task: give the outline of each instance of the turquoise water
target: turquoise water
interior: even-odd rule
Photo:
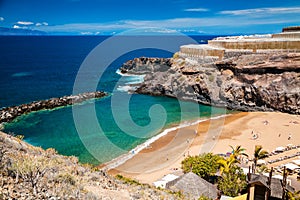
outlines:
[[[133,58],[142,56],[171,57],[173,52],[162,51],[153,49],[143,49],[126,53],[117,59],[106,68],[101,68],[102,60],[97,57],[89,63],[96,66],[90,70],[85,71],[82,75],[84,81],[82,87],[88,92],[90,83],[98,83],[97,90],[108,92],[109,96],[105,98],[87,102],[81,105],[69,106],[53,110],[47,110],[31,113],[20,117],[11,123],[5,125],[4,132],[25,136],[25,141],[36,146],[40,146],[45,149],[54,147],[60,154],[77,156],[81,162],[96,164],[106,162],[118,156],[127,152],[168,127],[176,125],[189,120],[194,120],[200,117],[208,117],[212,115],[224,114],[224,110],[188,102],[181,102],[176,99],[165,97],[156,97],[127,93],[128,83],[134,83],[141,80],[141,77],[122,77],[116,73],[121,64]],[[72,94],[75,79],[82,62],[93,48],[108,37],[0,37],[0,58],[0,107],[3,107]],[[95,74],[99,71],[104,71],[101,80]],[[199,41],[211,38],[201,36],[195,39]],[[104,59],[110,55],[103,55]],[[177,42],[181,38],[175,38]],[[108,50],[107,54],[112,54]]]
[[[163,130],[154,126],[145,133],[141,133],[137,132],[133,129],[130,133],[130,135],[121,130],[115,120],[110,108],[109,108],[111,97],[107,97],[103,99],[96,100],[95,104],[98,120],[103,132],[100,132],[92,125],[85,123],[85,130],[80,133],[81,139],[79,136],[74,123],[71,106],[59,109],[48,111],[50,110],[35,112],[19,117],[12,123],[5,125],[5,131],[24,135],[26,141],[33,145],[40,146],[45,149],[53,147],[60,153],[67,155],[74,155],[78,157],[81,162],[85,162],[95,164],[106,162],[122,154],[127,152]],[[151,106],[157,104],[162,105],[167,114],[167,118],[163,128],[166,128],[178,123],[190,120],[194,120],[200,117],[210,117],[211,113],[211,107],[202,105],[198,105],[190,102],[182,102],[183,105],[180,106],[176,99],[165,97],[156,97],[141,95],[131,95],[130,109],[132,120],[137,124],[144,127],[150,123],[150,119],[148,112]],[[95,106],[91,102],[76,106],[80,109],[85,110]],[[214,114],[223,114],[225,110],[213,108]],[[122,123],[125,125],[127,124],[128,116],[124,116]],[[199,107],[200,113],[195,109],[195,105]],[[181,112],[181,106],[185,108],[185,112]],[[82,116],[86,119],[90,116]],[[127,96],[127,93],[122,94]]]

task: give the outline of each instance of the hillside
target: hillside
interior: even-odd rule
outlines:
[[[78,163],[78,159],[74,156],[69,157],[58,155],[54,149],[50,149],[44,150],[39,147],[32,146],[22,141],[20,136],[14,137],[0,131],[0,199],[61,199],[123,199],[162,199],[177,199],[177,196],[164,191],[158,190],[147,185],[142,185],[132,180],[124,178],[118,179],[112,177],[105,172],[91,166]]]

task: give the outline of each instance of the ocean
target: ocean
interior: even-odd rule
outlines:
[[[117,69],[125,62],[136,57],[146,56],[151,57],[172,57],[174,52],[168,51],[168,47],[157,49],[150,45],[140,49],[138,44],[144,45],[142,41],[156,41],[148,36],[124,36],[111,46],[107,45],[105,54],[97,52],[97,48],[113,37],[106,36],[2,36],[0,40],[0,107],[6,107],[54,97],[59,97],[77,92],[99,90],[108,92],[108,96],[104,98],[85,102],[81,105],[69,106],[52,110],[45,110],[24,115],[5,125],[3,131],[16,135],[24,135],[24,140],[31,144],[45,148],[54,148],[62,155],[73,155],[79,158],[80,162],[97,165],[111,160],[127,152],[165,130],[172,127],[195,120],[201,117],[206,118],[211,116],[224,114],[224,110],[190,102],[183,102],[173,98],[165,97],[157,97],[128,93],[128,89],[133,89],[129,84],[142,82],[143,76],[121,76]],[[178,36],[168,36],[162,40],[174,46],[169,40],[184,44],[185,40]],[[195,36],[191,38],[198,43],[203,43],[216,36]],[[128,41],[132,44],[136,41],[136,45],[124,54],[126,43],[121,41]],[[120,55],[114,53],[121,51]],[[79,85],[77,83],[79,79],[81,81]],[[104,68],[104,63],[108,63]]]

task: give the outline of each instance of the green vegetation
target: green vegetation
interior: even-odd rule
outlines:
[[[293,192],[288,192],[287,195],[289,200],[300,200],[300,190],[299,190],[297,191],[296,191],[292,193]]]
[[[15,138],[17,138],[19,142],[22,141],[23,141],[24,137],[24,135],[16,135]]]
[[[267,166],[266,165],[262,165],[258,167],[257,166],[256,171],[257,173],[261,174],[269,172],[269,170]]]
[[[179,57],[179,53],[177,52],[173,54],[173,58],[176,59],[180,58]]]
[[[194,173],[207,180],[212,176],[215,176],[216,172],[219,170],[221,177],[220,176],[217,183],[218,185],[218,189],[222,191],[226,195],[233,197],[237,196],[245,190],[247,185],[246,178],[241,168],[237,165],[241,156],[249,156],[243,152],[246,150],[239,145],[235,147],[230,146],[232,150],[232,154],[227,158],[221,157],[217,155],[210,153],[203,154],[196,156],[188,157],[182,161],[182,168],[185,173],[192,171]],[[199,199],[205,200],[210,198],[202,196]]]
[[[222,175],[224,173],[229,173],[229,172],[231,168],[237,161],[235,158],[230,156],[230,157],[226,159],[224,158],[219,159],[218,161],[220,173]]]
[[[137,181],[136,180],[125,177],[119,174],[115,176],[117,177],[116,178],[122,181],[127,184],[134,185],[143,185]]]
[[[67,184],[74,185],[76,184],[76,180],[75,180],[74,176],[73,176],[68,173],[62,173],[64,174],[60,174],[56,177],[55,182],[58,183],[63,183]]]
[[[202,194],[198,200],[214,200],[210,198],[203,195]]]
[[[244,153],[245,149],[240,146],[242,145],[239,145],[234,148],[234,147],[230,145],[231,150],[232,148],[232,153],[229,158],[226,159],[222,158],[219,160],[218,161],[218,162],[220,166],[220,173],[222,176],[223,172],[228,173],[233,165],[237,163],[240,163],[238,158],[241,156],[245,156],[248,157],[248,155]]]
[[[269,157],[268,154],[268,152],[264,150],[263,150],[261,145],[256,145],[255,148],[253,161],[254,163],[254,169],[256,170],[257,165],[257,161],[260,159],[263,159]]]
[[[232,156],[236,159],[238,159],[239,156],[244,156],[248,157],[249,156],[245,153],[243,152],[247,149],[242,148],[241,145],[239,145],[234,148],[234,147],[230,145],[231,150],[232,148],[232,152],[231,156]]]
[[[182,168],[185,173],[192,171],[194,173],[207,180],[210,178],[208,177],[215,175],[219,167],[218,160],[220,160],[220,158],[218,155],[214,155],[211,153],[207,153],[197,156],[188,157],[182,161]]]
[[[246,189],[247,184],[246,179],[246,175],[244,175],[242,169],[239,167],[233,164],[228,172],[224,172],[218,181],[218,189],[222,191],[225,195],[233,197],[238,196],[242,191]]]
[[[178,83],[179,81],[181,83],[185,81],[185,77],[183,76],[182,76],[178,79]]]
[[[181,67],[186,64],[184,60],[180,62],[179,65]]]
[[[30,183],[33,190],[33,194],[37,194],[39,187],[39,182],[44,176],[47,171],[56,164],[54,159],[48,160],[42,157],[38,157],[29,155],[25,157],[17,154],[11,155],[13,157],[14,161],[9,169],[15,174],[16,178],[16,183],[20,182],[19,181],[19,178],[21,178],[25,181]]]
[[[211,75],[209,75],[208,79],[211,83],[212,82],[215,80],[215,76]]]

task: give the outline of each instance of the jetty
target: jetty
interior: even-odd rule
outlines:
[[[35,101],[30,103],[14,106],[2,108],[0,111],[0,123],[13,121],[16,117],[35,111],[37,111],[56,108],[69,105],[78,104],[90,99],[99,98],[101,98],[107,95],[105,92],[99,91],[95,91],[97,92],[88,92],[74,95],[59,97],[61,98],[53,98],[46,100]]]

